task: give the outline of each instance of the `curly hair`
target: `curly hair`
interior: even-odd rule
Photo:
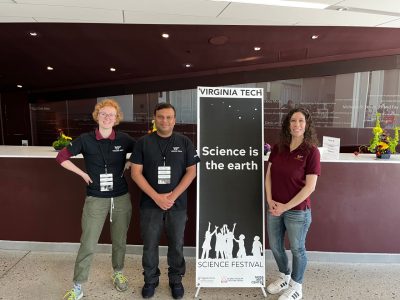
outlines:
[[[98,123],[98,117],[99,111],[103,108],[108,106],[116,109],[116,116],[114,125],[118,125],[123,119],[123,114],[121,110],[120,105],[113,99],[107,98],[96,104],[93,112],[92,113],[93,120],[97,122],[95,123]]]
[[[310,112],[304,108],[299,107],[290,110],[285,117],[282,122],[282,126],[280,134],[279,147],[279,151],[283,150],[284,146],[290,146],[290,144],[292,137],[290,129],[290,122],[291,118],[294,114],[298,112],[302,113],[305,117],[306,125],[304,135],[304,142],[307,147],[318,146],[318,141],[317,136],[312,118]]]

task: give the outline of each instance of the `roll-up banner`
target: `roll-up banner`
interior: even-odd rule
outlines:
[[[263,88],[258,88],[198,87],[197,92],[198,97],[197,146],[200,153],[201,161],[198,167],[197,186],[197,231],[196,264],[196,287],[261,287],[264,291],[265,281],[265,265],[264,248],[265,244],[263,146]]]

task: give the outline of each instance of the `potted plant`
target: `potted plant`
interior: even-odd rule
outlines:
[[[72,139],[71,137],[67,136],[64,134],[62,129],[58,129],[59,134],[57,140],[55,140],[52,144],[53,148],[58,151],[62,149],[68,145]]]
[[[380,118],[381,114],[377,112],[376,117],[376,122],[375,126],[372,131],[373,131],[373,136],[370,142],[368,149],[370,152],[375,153],[377,158],[388,159],[392,153],[396,153],[396,147],[399,141],[399,127],[395,126],[395,134],[393,139],[381,128],[380,123]]]

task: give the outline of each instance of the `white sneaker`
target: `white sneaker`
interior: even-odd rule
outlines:
[[[291,276],[292,275],[285,275],[284,273],[280,273],[279,279],[268,285],[267,290],[270,294],[276,294],[288,288]]]
[[[291,280],[289,286],[289,288],[277,299],[280,300],[298,300],[302,299],[302,284],[300,284]]]

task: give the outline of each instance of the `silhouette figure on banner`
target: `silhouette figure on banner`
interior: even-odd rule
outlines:
[[[209,257],[209,253],[212,248],[211,247],[211,240],[213,235],[217,232],[218,226],[215,226],[215,229],[211,234],[210,230],[211,224],[209,221],[208,228],[205,234],[205,239],[202,246],[203,250],[202,252],[201,259],[205,259],[204,258],[208,259]]]
[[[262,243],[258,240],[260,240],[260,238],[259,236],[255,236],[254,239],[252,246],[252,253],[254,257],[262,257],[263,249]]]
[[[226,240],[225,251],[225,257],[229,259],[229,258],[233,258],[233,248],[234,232],[236,225],[236,223],[234,223],[232,231],[229,231],[228,225],[224,224],[226,232],[225,236]]]
[[[223,224],[221,228],[218,226],[214,225],[214,229],[211,233],[211,222],[208,222],[208,228],[205,233],[205,237],[204,241],[202,245],[202,250],[201,259],[210,259],[210,251],[213,250],[212,245],[212,236],[215,235],[215,245],[214,249],[215,253],[215,259],[239,259],[246,258],[247,254],[245,244],[245,234],[240,234],[238,239],[236,239],[234,233],[237,223],[234,223],[231,232],[229,229],[227,224]],[[253,257],[261,258],[264,252],[262,243],[260,241],[260,237],[256,235],[253,240],[251,253]],[[238,246],[238,250],[235,257],[233,255],[233,251],[234,245],[233,241],[237,242]]]
[[[240,234],[239,239],[240,240],[238,240],[234,238],[234,240],[238,243],[239,249],[236,256],[238,258],[245,258],[246,256],[246,252],[244,242],[245,236],[242,234]]]
[[[216,233],[216,238],[215,247],[216,259],[222,258],[221,259],[227,258],[225,256],[224,249],[225,239],[224,234],[225,236],[224,227],[223,227],[218,231]]]

